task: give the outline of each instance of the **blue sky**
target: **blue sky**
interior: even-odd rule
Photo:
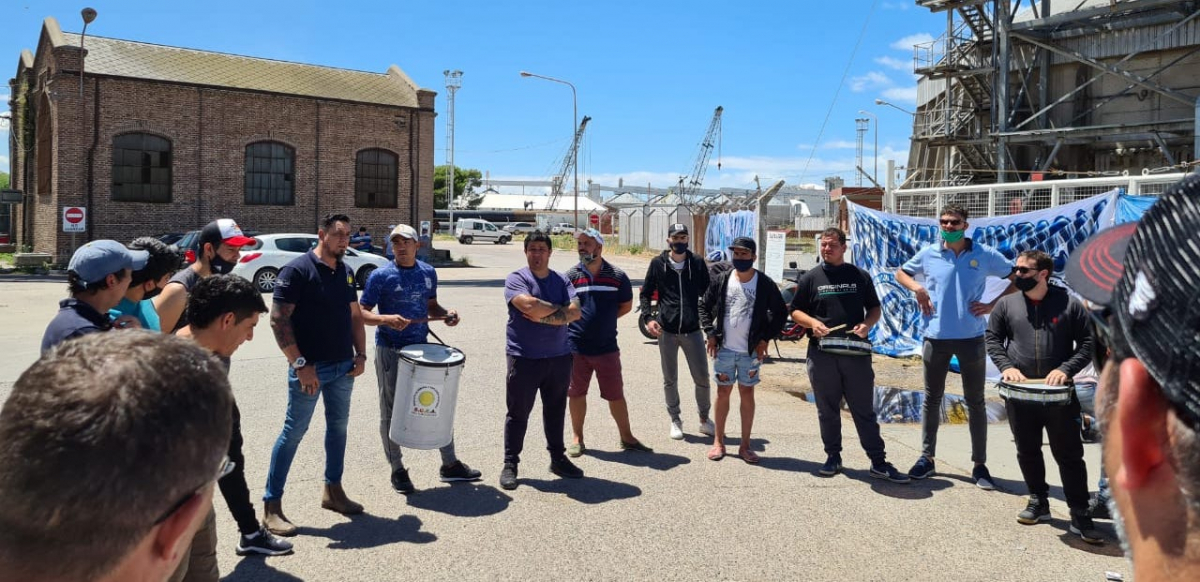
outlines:
[[[571,95],[567,86],[518,76],[520,70],[566,79],[578,87],[579,115],[592,115],[580,160],[580,178],[615,185],[618,178],[637,185],[671,186],[692,168],[697,146],[717,105],[724,106],[720,171],[715,151],[704,186],[753,187],[753,178],[812,184],[837,174],[854,184],[854,121],[860,109],[878,115],[880,169],[887,158],[905,164],[912,119],[898,110],[873,104],[879,97],[911,110],[915,96],[911,44],[932,39],[944,26],[945,19],[904,0],[724,2],[662,0],[425,2],[366,0],[320,1],[210,0],[195,2],[90,0],[100,15],[87,32],[101,36],[378,72],[396,63],[420,85],[438,92],[437,164],[445,161],[446,68],[465,71],[456,100],[456,165],[477,168],[498,179],[548,179],[568,144],[572,127]],[[22,48],[35,49],[43,18],[54,15],[66,32],[80,31],[80,1],[4,0],[0,4],[0,55],[11,79]],[[874,133],[866,134],[863,166],[872,171]],[[0,168],[8,169],[8,152],[0,148]],[[0,102],[7,102],[7,84],[0,88]],[[0,147],[7,148],[7,131],[0,133]]]

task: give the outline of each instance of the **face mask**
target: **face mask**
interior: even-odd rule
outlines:
[[[1031,277],[1027,278],[1023,277],[1014,278],[1014,284],[1017,289],[1023,292],[1027,292],[1032,290],[1037,286],[1038,282],[1037,277]]]
[[[752,268],[754,263],[754,259],[732,259],[732,263],[735,269],[739,272],[745,272]]]
[[[941,235],[944,241],[951,244],[956,243],[962,240],[965,235],[965,231],[960,230],[958,231],[942,231]]]
[[[670,245],[672,251],[677,254],[681,254],[685,253],[688,249],[688,243],[684,242],[677,242]]]
[[[235,265],[235,263],[226,260],[217,253],[210,261],[210,269],[213,274],[227,274],[231,272]]]
[[[584,253],[579,253],[580,263],[587,265],[594,261],[596,257],[594,254]]]

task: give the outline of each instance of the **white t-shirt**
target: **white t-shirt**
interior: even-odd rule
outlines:
[[[741,353],[749,352],[748,340],[751,324],[757,286],[757,271],[749,281],[742,283],[738,278],[737,270],[730,273],[730,278],[725,298],[725,307],[723,325],[724,335],[722,344],[724,348]]]
[[[686,263],[686,257],[683,261],[675,262],[674,260],[668,259],[668,261],[673,269],[677,271],[682,271]]]

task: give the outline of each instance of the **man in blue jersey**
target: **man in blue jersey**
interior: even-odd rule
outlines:
[[[397,492],[407,494],[416,490],[402,461],[403,454],[400,446],[389,438],[395,396],[400,350],[408,345],[427,343],[429,318],[443,319],[448,326],[459,324],[458,312],[441,307],[437,298],[437,274],[432,266],[416,258],[419,242],[417,232],[409,225],[399,224],[392,231],[389,238],[395,262],[372,273],[359,300],[365,325],[377,326],[376,336],[375,365],[379,391],[380,431],[385,455],[392,469],[391,484]],[[443,482],[478,480],[482,474],[457,459],[452,441],[440,449],[442,464],[440,475]]]

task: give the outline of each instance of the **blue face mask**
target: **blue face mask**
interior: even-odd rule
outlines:
[[[735,269],[739,272],[745,272],[753,268],[754,263],[754,259],[732,259],[732,263]]]

